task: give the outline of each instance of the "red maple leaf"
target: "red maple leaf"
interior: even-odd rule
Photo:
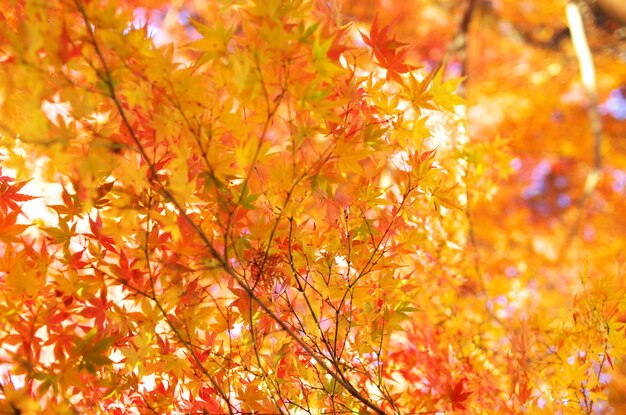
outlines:
[[[345,38],[349,28],[349,26],[346,26],[337,30],[332,38],[333,40],[331,45],[327,53],[328,58],[334,61],[338,61],[341,54],[346,51],[353,49],[346,44],[345,43]]]
[[[392,23],[379,30],[378,23],[378,15],[376,15],[368,36],[362,33],[361,34],[365,43],[372,48],[372,52],[381,66],[387,70],[387,80],[393,79],[399,82],[402,82],[399,74],[406,73],[418,68],[418,67],[405,63],[405,56],[409,49],[400,49],[408,45],[407,44],[396,40],[395,35],[391,36],[390,32],[392,27]]]
[[[465,402],[472,392],[470,391],[464,391],[464,382],[468,379],[462,378],[452,387],[448,387],[448,394],[453,410],[459,409],[463,410],[466,409]]]

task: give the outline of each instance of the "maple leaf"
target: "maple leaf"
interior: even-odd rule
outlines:
[[[84,212],[82,204],[77,194],[71,195],[65,187],[63,187],[61,195],[62,200],[64,204],[54,205],[46,205],[50,208],[56,211],[59,216],[63,217],[67,217],[71,218],[75,216],[82,217]],[[96,202],[96,206],[102,202],[100,197]]]
[[[465,378],[461,378],[455,385],[451,387],[449,386],[447,390],[451,405],[453,410],[459,409],[463,410],[467,408],[465,402],[472,392],[470,391],[464,391],[464,383],[468,380]]]
[[[429,87],[430,87],[432,80],[434,76],[434,72],[432,72],[419,82],[413,74],[409,75],[408,93],[406,97],[411,103],[413,107],[417,112],[421,112],[422,109],[435,109],[433,102],[433,94]]]
[[[443,74],[446,62],[445,59],[440,66],[433,71],[434,75],[431,86],[430,91],[432,95],[434,103],[441,108],[454,113],[456,105],[463,105],[466,101],[456,92],[463,79],[464,78],[453,78],[443,82]]]
[[[391,38],[392,23],[379,30],[378,25],[378,13],[374,19],[368,36],[362,33],[361,35],[366,44],[372,48],[372,52],[381,66],[387,70],[387,80],[394,80],[400,83],[404,83],[399,75],[408,72],[419,68],[418,67],[405,63],[406,54],[410,50],[406,48],[399,50],[409,44],[407,44],[396,40],[395,35]]]
[[[61,33],[59,41],[59,49],[58,53],[60,58],[64,63],[68,61],[81,55],[82,45],[75,42],[70,38],[67,27],[65,21],[62,25]]]
[[[0,240],[6,242],[18,241],[18,236],[22,234],[30,225],[18,224],[16,222],[19,214],[17,211],[13,211],[6,215],[5,215],[0,212]]]
[[[338,46],[334,45],[335,40],[331,39],[322,39],[320,35],[314,39],[312,51],[314,59],[314,64],[317,72],[324,76],[328,76],[342,72],[342,68],[338,66],[336,62],[331,57],[331,53],[341,53],[339,48],[333,52],[330,48]]]
[[[91,234],[86,234],[95,240],[101,243],[103,247],[110,251],[117,252],[115,245],[114,240],[111,236],[102,234],[103,223],[101,216],[97,213],[95,220],[89,215],[89,223]],[[72,228],[72,233],[75,227],[75,223]],[[61,223],[65,223],[62,220]],[[67,225],[64,226],[67,227]]]
[[[197,65],[200,66],[214,59],[226,51],[227,46],[234,32],[233,28],[227,28],[218,22],[212,26],[206,25],[194,19],[190,19],[189,22],[202,36],[202,38],[191,43],[188,47],[202,51],[202,56],[198,60]]]
[[[2,175],[2,169],[0,166],[0,210],[5,213],[11,210],[21,213],[21,208],[18,202],[24,202],[38,198],[20,193],[20,191],[29,181],[14,182],[14,179],[8,176]]]
[[[345,43],[345,38],[351,26],[346,26],[337,30],[332,37],[332,44],[328,50],[327,55],[330,59],[334,61],[338,61],[342,53],[353,49],[352,47]]]

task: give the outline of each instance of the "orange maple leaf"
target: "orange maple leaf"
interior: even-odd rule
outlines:
[[[18,192],[28,183],[28,181],[24,181],[13,183],[14,179],[8,176],[2,176],[2,170],[0,167],[0,211],[7,213],[11,210],[20,213],[22,212],[18,202],[23,202],[38,198],[36,197],[23,194]]]

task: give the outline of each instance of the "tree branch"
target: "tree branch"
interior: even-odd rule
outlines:
[[[587,92],[589,102],[587,110],[591,125],[591,130],[593,141],[593,161],[592,168],[586,178],[582,195],[577,204],[577,217],[568,232],[559,252],[560,260],[566,254],[569,247],[578,232],[584,211],[584,205],[594,191],[600,178],[602,162],[601,146],[602,142],[602,124],[598,104],[595,70],[579,7],[571,1],[567,6],[566,12],[572,40],[579,64],[583,84]]]

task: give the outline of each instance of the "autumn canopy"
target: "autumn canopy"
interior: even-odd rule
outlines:
[[[370,1],[260,0],[0,0],[0,414],[561,414],[597,414],[623,410],[626,303],[623,256],[626,237],[626,31],[619,2],[518,0]]]

